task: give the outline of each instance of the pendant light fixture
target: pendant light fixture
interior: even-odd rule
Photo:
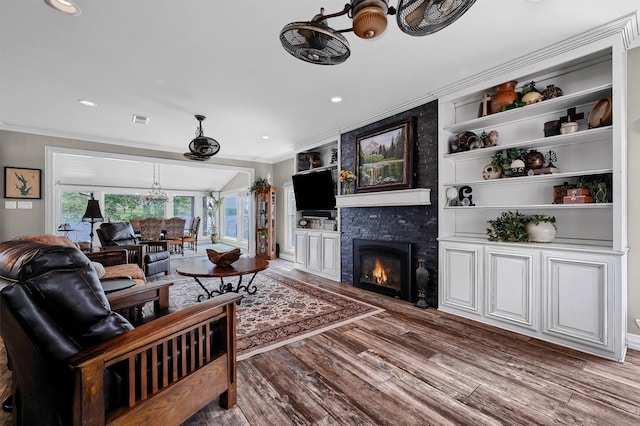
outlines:
[[[160,178],[160,172],[158,164],[157,180],[156,177],[156,163],[153,166],[153,183],[149,191],[143,196],[143,200],[145,204],[162,204],[166,203],[169,199],[168,194],[162,190],[159,182]]]

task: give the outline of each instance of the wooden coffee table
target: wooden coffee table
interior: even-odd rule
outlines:
[[[216,295],[231,292],[239,293],[242,289],[249,294],[255,294],[257,290],[257,286],[253,285],[253,281],[258,272],[268,268],[269,263],[266,259],[260,258],[241,258],[228,267],[221,267],[217,266],[207,259],[198,260],[185,263],[176,268],[176,272],[181,275],[193,277],[203,290],[208,298],[212,298]],[[210,291],[204,285],[199,278],[220,278],[220,284],[218,288]],[[238,282],[235,288],[230,282],[225,283],[223,278],[234,277],[238,276]],[[253,274],[248,283],[244,286],[242,283],[243,276]],[[205,295],[198,295],[198,302],[202,301]]]

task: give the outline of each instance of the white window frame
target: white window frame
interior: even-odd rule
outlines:
[[[285,215],[284,220],[284,241],[285,243],[283,252],[292,256],[295,256],[295,231],[297,223],[295,205],[295,196],[292,183],[283,184],[284,204]],[[290,214],[290,208],[293,207],[293,215]]]
[[[229,191],[221,194],[221,196],[225,198],[230,197],[236,197],[236,209],[237,213],[236,220],[236,234],[238,237],[234,238],[226,235],[222,232],[220,232],[220,241],[230,245],[247,249],[249,245],[249,241],[251,239],[252,228],[251,223],[251,213],[252,205],[249,200],[249,193],[245,191]],[[243,233],[242,212],[242,200],[246,198],[249,208],[249,240],[246,240],[242,238]],[[220,212],[220,218],[221,230],[226,229],[226,219],[224,206]]]

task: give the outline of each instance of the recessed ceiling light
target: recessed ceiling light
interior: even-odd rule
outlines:
[[[336,96],[331,98],[331,102],[335,103],[339,103],[342,102],[342,97]]]
[[[261,136],[261,139],[265,140],[269,140],[270,138],[270,136],[268,135],[265,135]]]
[[[77,102],[83,105],[88,106],[94,107],[98,105],[96,103],[89,100],[82,99],[78,99]]]
[[[71,15],[76,16],[81,14],[81,10],[76,4],[71,1],[67,0],[45,0],[45,3],[51,7],[61,12]]]

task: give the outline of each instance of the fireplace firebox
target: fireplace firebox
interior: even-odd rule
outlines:
[[[353,286],[411,302],[415,302],[415,297],[412,290],[411,243],[403,242],[357,239],[353,239]]]

